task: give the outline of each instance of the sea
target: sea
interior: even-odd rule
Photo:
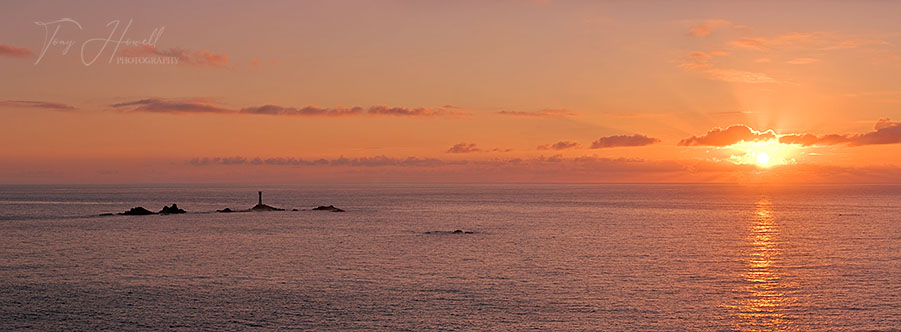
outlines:
[[[370,184],[264,185],[224,184],[216,185],[0,185],[0,330],[59,331],[234,331],[238,330],[357,331],[901,331],[901,185],[661,184]],[[139,206],[156,211],[175,202],[186,214],[133,216],[111,215]],[[247,209],[256,204],[261,190],[264,203],[287,210],[270,212],[216,213],[220,208]],[[313,211],[309,208],[331,204],[347,212]]]

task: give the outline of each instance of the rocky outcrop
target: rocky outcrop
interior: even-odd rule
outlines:
[[[258,204],[250,209],[250,211],[257,212],[278,211],[284,211],[284,209],[272,207],[265,204]]]
[[[168,214],[181,214],[186,213],[186,211],[177,207],[178,206],[174,203],[170,206],[164,206],[164,208],[158,213],[163,215]]]
[[[233,210],[232,210],[229,208],[223,208],[225,209],[217,210],[216,211],[216,212],[223,213],[227,213],[238,212]]]
[[[157,214],[142,207],[134,207],[127,211],[122,213],[119,213],[119,215],[148,215]]]
[[[262,191],[259,191],[258,194],[258,204],[250,209],[248,211],[257,212],[279,211],[284,211],[284,209],[278,208],[273,207],[262,203]]]
[[[315,208],[314,208],[311,210],[317,211],[321,211],[340,212],[345,212],[345,210],[338,208],[337,208],[332,205],[328,205],[330,206],[319,206]]]

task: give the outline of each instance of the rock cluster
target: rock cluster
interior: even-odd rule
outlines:
[[[122,213],[119,213],[119,215],[148,215],[157,214],[142,207],[134,207],[129,210]]]
[[[164,206],[160,212],[158,213],[163,215],[168,214],[181,214],[186,213],[186,211],[177,207],[178,206],[174,203],[170,206]]]
[[[314,208],[311,210],[317,211],[321,211],[340,212],[345,212],[345,210],[332,206],[334,205],[331,205],[327,206],[319,206],[315,208]]]

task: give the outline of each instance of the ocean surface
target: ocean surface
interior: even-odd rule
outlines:
[[[514,185],[348,185],[322,186],[167,185],[145,186],[0,186],[0,330],[229,330],[550,331],[901,331],[901,185],[680,185],[518,184]],[[189,212],[183,215],[98,216],[139,206],[155,211],[172,202]],[[257,190],[264,190],[264,203],[290,211],[228,214],[212,212],[221,208],[246,209],[257,203]],[[294,211],[320,205],[334,205],[348,212]]]

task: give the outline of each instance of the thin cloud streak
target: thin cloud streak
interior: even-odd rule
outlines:
[[[537,111],[533,112],[519,111],[508,111],[504,110],[496,112],[496,114],[508,116],[525,117],[549,118],[553,118],[572,117],[578,115],[566,109],[544,109]]]
[[[63,111],[68,110],[76,110],[77,108],[73,106],[62,103],[54,102],[36,101],[14,100],[7,100],[3,101],[0,101],[0,107],[19,108],[34,108]]]
[[[577,147],[580,145],[576,142],[568,141],[559,141],[553,144],[549,144],[541,145],[536,148],[539,150],[563,150]]]
[[[650,145],[661,142],[661,139],[654,138],[639,134],[635,134],[633,135],[618,135],[602,137],[595,141],[591,145],[591,149],[619,147],[634,147]]]
[[[129,112],[144,112],[177,114],[182,113],[207,113],[280,116],[321,117],[339,117],[365,115],[374,116],[403,117],[433,117],[466,114],[461,112],[449,110],[445,107],[433,108],[411,108],[379,105],[370,107],[366,109],[362,107],[346,107],[324,108],[312,105],[303,107],[286,107],[270,104],[242,108],[237,110],[189,99],[173,99],[150,98],[140,100],[117,103],[110,106],[116,109]]]
[[[454,145],[447,150],[446,153],[467,153],[484,151],[478,147],[477,144],[473,143],[464,142],[460,143]]]
[[[173,114],[186,113],[235,113],[235,111],[217,106],[199,102],[171,100],[166,100],[154,98],[140,100],[109,105],[118,109],[127,109],[131,112],[169,113]]]
[[[27,58],[31,57],[35,55],[32,51],[26,48],[22,48],[7,44],[0,44],[0,56],[10,57],[15,58]]]

